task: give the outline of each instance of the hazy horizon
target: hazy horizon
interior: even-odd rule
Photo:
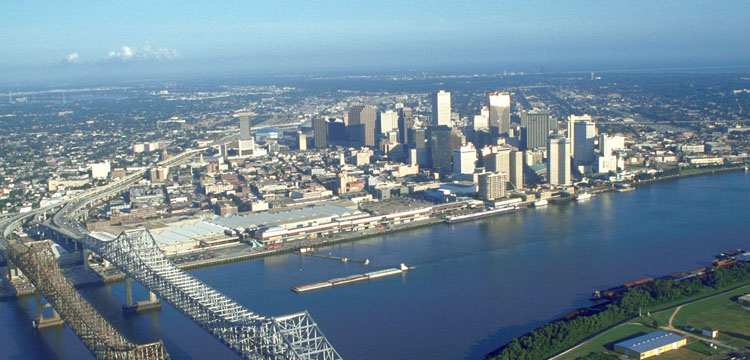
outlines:
[[[163,1],[157,2],[103,3],[88,1],[71,3],[9,3],[0,18],[0,32],[5,40],[0,52],[0,72],[3,85],[49,82],[65,83],[104,80],[143,79],[154,77],[183,77],[284,74],[395,72],[540,72],[593,71],[661,68],[742,67],[750,65],[750,54],[743,50],[750,46],[750,24],[742,19],[750,10],[750,3],[735,1],[716,3],[704,1],[686,3],[680,1],[608,3],[589,1],[514,3],[489,1],[462,3],[443,1],[402,3],[394,1],[371,3],[277,3],[224,1],[215,3]]]

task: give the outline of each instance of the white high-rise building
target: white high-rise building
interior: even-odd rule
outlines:
[[[599,150],[601,156],[611,156],[615,150],[620,150],[625,149],[624,142],[624,137],[620,136],[610,136],[606,134],[600,134],[599,139]]]
[[[594,153],[596,133],[596,127],[594,123],[590,121],[576,121],[574,124],[574,147],[573,145],[574,161],[578,164],[593,164],[595,155]]]
[[[450,92],[441,90],[433,94],[432,101],[432,121],[434,125],[439,126],[451,126],[451,96]]]
[[[510,130],[510,113],[511,101],[510,94],[506,92],[502,93],[496,93],[489,93],[489,127],[498,133],[496,134],[508,134]]]
[[[567,128],[567,136],[570,140],[571,146],[570,152],[572,157],[576,156],[575,155],[575,130],[574,123],[577,121],[592,121],[592,117],[587,114],[577,116],[579,115],[571,115],[568,117]]]
[[[398,130],[398,117],[399,119],[398,113],[392,110],[388,110],[380,113],[379,125],[380,129],[380,133],[385,135],[394,130]]]
[[[475,115],[473,118],[473,123],[472,123],[474,132],[475,131],[488,131],[489,129],[489,125],[488,118],[482,115]]]
[[[524,159],[524,155],[523,151],[517,150],[513,150],[510,154],[510,159],[509,180],[512,184],[515,189],[518,190],[523,188],[523,179]]]
[[[91,173],[91,177],[94,179],[106,179],[110,173],[111,167],[109,160],[101,163],[94,163],[90,165]]]
[[[453,154],[453,174],[473,174],[475,169],[475,163],[477,158],[477,154],[476,150],[473,145],[469,144],[469,145],[464,146],[454,149]]]
[[[478,194],[481,199],[488,201],[492,201],[504,197],[506,192],[506,183],[508,180],[508,175],[503,172],[487,172],[479,175],[478,180]]]
[[[547,151],[548,155],[547,170],[548,183],[554,185],[567,185],[571,184],[571,160],[569,152],[570,146],[570,142],[567,138],[558,136],[551,136],[548,140]]]

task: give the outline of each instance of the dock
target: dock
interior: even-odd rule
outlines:
[[[399,268],[390,268],[371,272],[363,274],[356,274],[344,277],[336,278],[325,281],[317,282],[309,284],[292,287],[291,290],[297,293],[300,293],[343,285],[356,282],[404,273],[409,270],[409,267],[402,263]]]

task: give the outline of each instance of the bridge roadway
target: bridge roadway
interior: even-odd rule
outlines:
[[[59,236],[76,241],[105,259],[128,276],[136,280],[242,356],[249,359],[306,359],[334,360],[342,359],[306,311],[284,316],[269,318],[256,314],[197,279],[181,270],[164,255],[149,232],[144,229],[123,232],[115,238],[108,238],[101,233],[87,234],[76,219],[84,214],[85,208],[107,197],[125,190],[134,182],[129,179],[115,186],[86,194],[67,204],[53,216],[52,220],[39,224],[42,228]],[[162,166],[172,166],[178,162],[183,161],[202,149],[188,151],[167,160]],[[226,141],[220,140],[209,146]]]

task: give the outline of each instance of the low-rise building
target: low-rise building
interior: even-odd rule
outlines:
[[[675,334],[663,331],[656,331],[654,332],[616,343],[614,346],[614,350],[627,356],[636,359],[643,359],[661,354],[667,351],[674,350],[686,345],[687,341],[686,338]]]

